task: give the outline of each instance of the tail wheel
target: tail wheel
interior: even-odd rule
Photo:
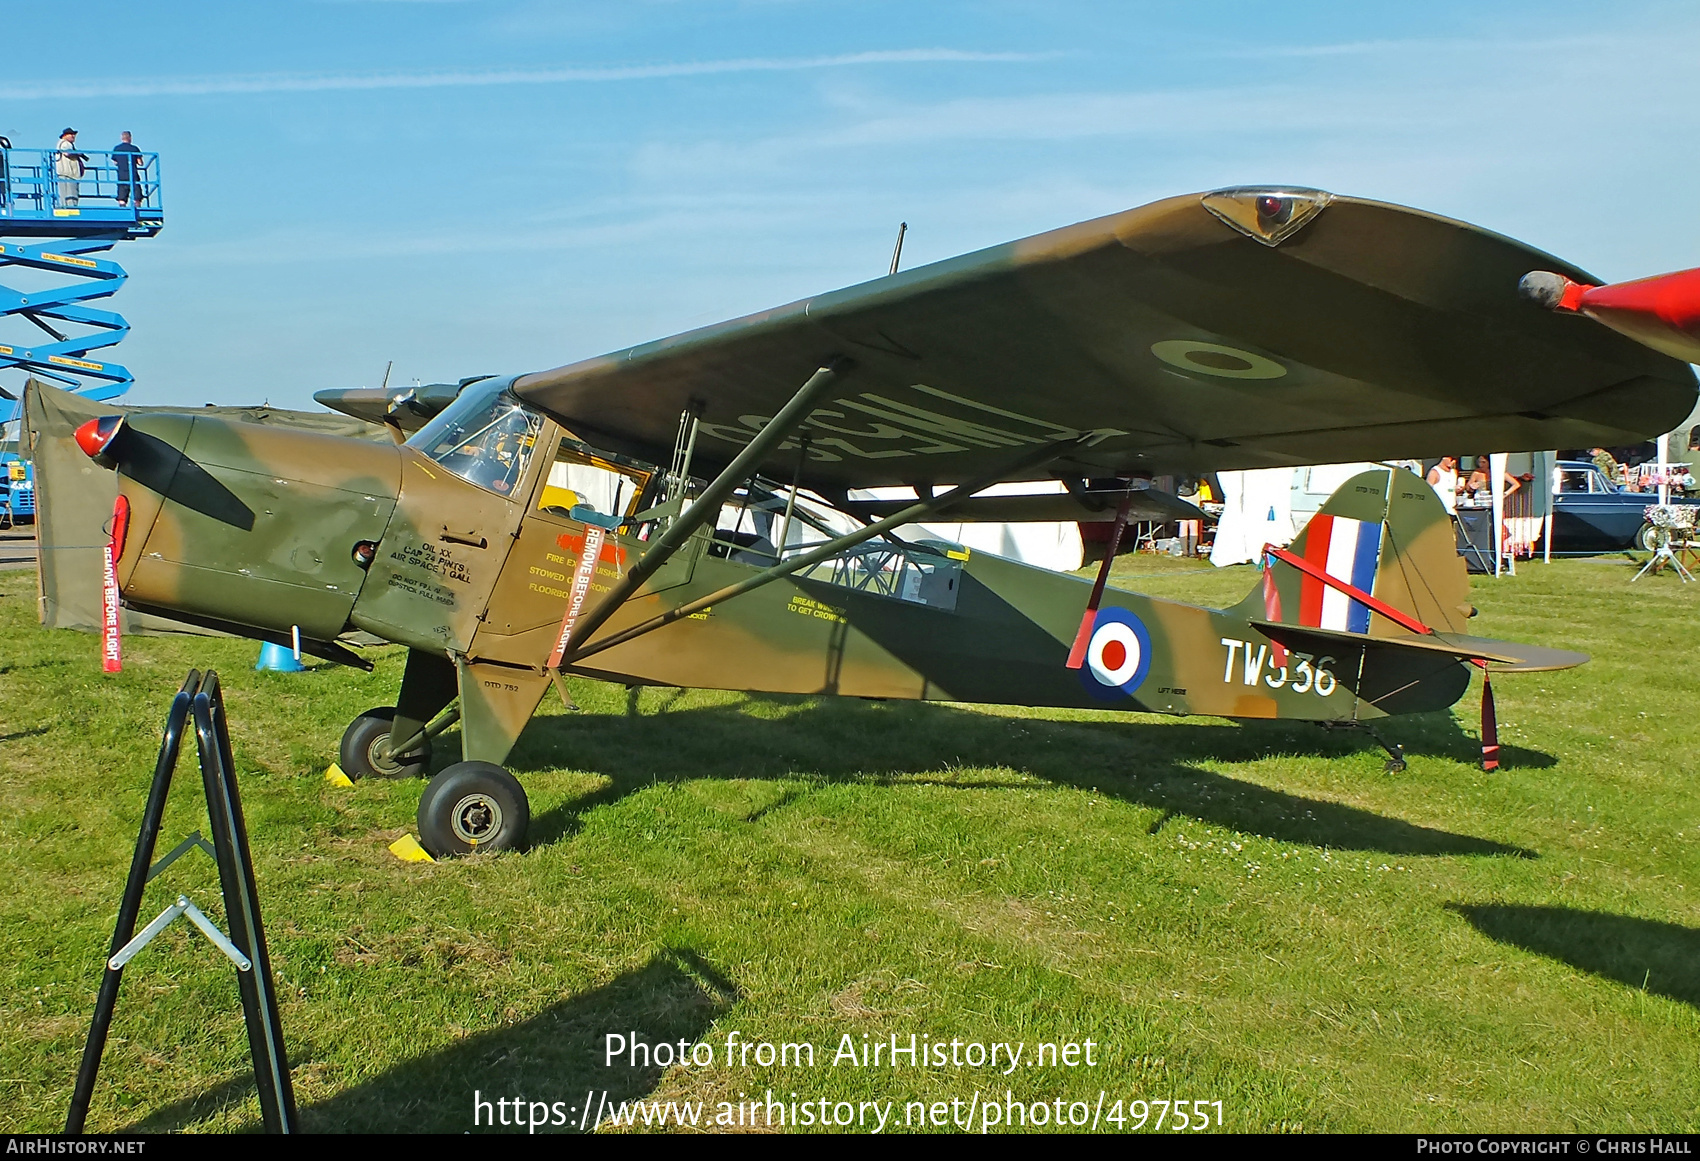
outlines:
[[[396,712],[395,707],[381,707],[370,710],[353,720],[345,732],[340,745],[339,764],[349,777],[356,780],[368,777],[391,778],[409,778],[423,775],[430,765],[431,747],[428,739],[405,755],[392,755],[388,752],[392,725]]]
[[[529,801],[520,783],[502,767],[489,762],[469,761],[448,766],[430,781],[420,802],[417,817],[421,843],[433,856],[440,857],[513,849],[522,844],[529,824]]]

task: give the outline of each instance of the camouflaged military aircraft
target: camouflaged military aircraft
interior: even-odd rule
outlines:
[[[1268,549],[1262,579],[1240,605],[1219,611],[1140,596],[1095,583],[897,532],[925,518],[1164,521],[1191,510],[1149,485],[1157,474],[1442,454],[1463,446],[1506,450],[1624,444],[1676,425],[1697,398],[1690,367],[1578,314],[1547,311],[1517,289],[1530,270],[1589,285],[1583,272],[1507,238],[1419,211],[1297,187],[1235,189],[1177,197],[566,367],[390,396],[378,415],[413,433],[395,447],[185,413],[93,419],[77,435],[85,451],[120,473],[112,581],[129,606],[178,618],[370,667],[337,638],[358,629],[410,649],[396,704],[360,715],[344,735],[340,765],[355,777],[425,772],[432,739],[459,720],[462,758],[429,781],[418,810],[422,844],[438,856],[519,845],[530,814],[521,784],[500,765],[547,691],[564,673],[633,684],[1293,719],[1352,726],[1454,705],[1473,671],[1574,666],[1583,655],[1467,637],[1468,586],[1446,513],[1429,487],[1403,469],[1373,470],[1346,483],[1289,549]],[[1053,495],[977,495],[993,482],[1051,481]],[[913,488],[909,501],[853,501],[851,489]],[[718,528],[729,508],[765,514],[757,530]]]

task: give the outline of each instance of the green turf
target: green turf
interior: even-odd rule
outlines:
[[[100,674],[95,637],[37,628],[28,573],[0,578],[0,838],[12,863],[0,923],[0,1131],[49,1131],[62,1123],[168,699],[190,665],[217,667],[224,682],[302,1118],[311,1129],[470,1129],[472,1091],[581,1105],[586,1090],[711,1102],[770,1090],[820,1100],[947,1100],[1012,1088],[1025,1100],[1219,1099],[1230,1130],[1695,1130],[1700,1127],[1700,808],[1690,731],[1700,686],[1683,650],[1700,592],[1667,576],[1629,583],[1633,565],[1610,558],[1522,568],[1519,578],[1476,581],[1477,632],[1592,651],[1588,667],[1496,681],[1507,769],[1478,770],[1474,688],[1455,713],[1391,723],[1411,768],[1393,775],[1362,741],[1297,725],[649,690],[573,682],[581,715],[548,701],[511,758],[534,803],[530,850],[436,865],[402,864],[384,848],[412,825],[422,780],[333,789],[320,778],[350,717],[394,698],[401,656],[387,649],[372,675],[323,665],[299,676],[253,673],[253,643],[204,639],[131,639],[122,675]],[[255,1127],[258,1118],[231,972],[210,946],[179,923],[130,967],[89,1126],[100,1130]],[[1096,1043],[1099,1066],[988,1071],[830,1067],[840,1036]],[[635,1030],[652,1040],[814,1042],[817,1067],[601,1068],[602,1034]],[[1251,571],[1124,557],[1117,579],[1143,591],[1222,604],[1252,588]],[[219,916],[211,862],[194,855],[150,886],[144,919],[182,890]],[[168,843],[204,823],[197,781],[186,768],[165,827]],[[439,745],[438,768],[459,748],[453,732]]]

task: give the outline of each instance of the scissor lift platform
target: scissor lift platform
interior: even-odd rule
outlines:
[[[134,378],[124,365],[88,358],[89,352],[116,345],[130,331],[122,315],[87,305],[115,293],[129,277],[116,261],[94,257],[121,241],[155,236],[164,225],[158,154],[149,152],[122,153],[78,151],[82,174],[74,178],[58,173],[56,150],[0,149],[0,280],[11,270],[34,270],[70,280],[25,291],[0,284],[0,321],[13,317],[29,323],[33,330],[10,327],[0,336],[0,370],[18,368],[97,400],[123,396]]]

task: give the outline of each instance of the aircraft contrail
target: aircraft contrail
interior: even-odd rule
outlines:
[[[753,58],[598,67],[565,67],[521,70],[317,75],[271,74],[27,82],[0,86],[0,99],[25,100],[249,94],[611,82],[765,71],[796,71],[864,65],[934,63],[1006,63],[1047,59],[1056,53],[987,52],[934,48],[871,51],[825,56],[777,58]]]

